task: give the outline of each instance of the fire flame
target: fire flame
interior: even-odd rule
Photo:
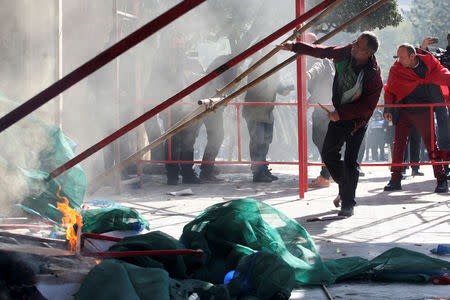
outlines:
[[[82,216],[77,212],[70,207],[67,197],[60,196],[61,187],[60,185],[56,194],[58,198],[65,202],[57,202],[57,209],[62,212],[64,216],[61,221],[63,226],[66,227],[66,238],[69,242],[70,249],[72,252],[76,248],[78,240],[77,235],[73,227],[77,223],[79,231],[83,225]]]

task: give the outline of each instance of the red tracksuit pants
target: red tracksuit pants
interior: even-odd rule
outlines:
[[[430,111],[428,110],[414,112],[410,112],[404,109],[401,109],[395,130],[394,150],[393,157],[393,163],[403,163],[404,159],[404,154],[410,132],[413,126],[414,126],[418,129],[426,147],[428,154],[432,153],[431,144],[431,138],[433,137],[434,146],[433,147],[433,151],[438,149],[435,132],[431,130],[430,115]],[[443,165],[433,165],[434,175],[437,181],[446,180],[446,177]],[[391,180],[398,181],[402,179],[402,174],[403,166],[391,166]]]

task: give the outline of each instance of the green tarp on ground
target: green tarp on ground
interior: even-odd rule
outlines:
[[[401,248],[393,248],[370,260],[359,257],[349,257],[323,262],[312,239],[303,227],[273,207],[257,200],[249,199],[240,199],[217,204],[208,208],[199,216],[185,226],[180,241],[160,232],[155,232],[133,237],[128,237],[112,247],[109,251],[121,251],[188,248],[193,249],[203,249],[205,253],[203,259],[187,255],[175,257],[162,256],[158,257],[144,257],[122,260],[140,269],[164,268],[180,284],[178,291],[190,290],[184,286],[187,281],[195,279],[204,281],[204,290],[201,294],[201,299],[234,299],[238,295],[259,296],[259,299],[269,299],[274,295],[288,296],[293,288],[293,282],[300,285],[330,284],[340,281],[359,279],[423,283],[430,282],[430,276],[438,274],[450,269],[450,262],[433,258],[424,254]],[[101,295],[96,287],[103,286],[103,281],[108,280],[108,286],[120,287],[122,291],[129,291],[130,298],[125,295],[123,299],[135,299],[136,287],[132,274],[116,276],[114,272],[93,272],[109,261],[104,261],[92,270],[81,287],[77,300],[92,299],[91,292],[96,295],[95,299],[110,299]],[[228,285],[222,285],[225,274],[232,269],[241,274],[235,276]],[[156,278],[142,276],[141,281],[151,284]],[[164,288],[173,291],[172,281]],[[137,299],[157,299],[144,296]]]
[[[100,234],[111,231],[132,231],[139,232],[145,229],[150,230],[148,222],[135,209],[127,207],[121,207],[117,208],[107,208],[91,209],[87,210],[82,213],[83,221],[83,225],[82,230],[83,232]]]
[[[34,114],[31,114],[0,133],[0,142],[2,146],[0,150],[0,184],[5,187],[11,192],[9,196],[11,204],[23,199],[23,205],[59,223],[63,215],[56,208],[56,203],[59,199],[56,195],[58,188],[62,187],[61,196],[68,198],[70,207],[80,212],[86,186],[86,175],[79,165],[73,167],[59,176],[55,179],[49,179],[47,174],[74,157],[75,143],[63,135],[60,129],[45,122]],[[0,111],[3,115],[15,108],[19,105],[8,99],[0,92]]]

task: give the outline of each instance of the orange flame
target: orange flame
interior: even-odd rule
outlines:
[[[70,250],[75,250],[78,240],[77,235],[73,227],[75,223],[78,225],[78,229],[81,230],[82,225],[83,227],[82,216],[70,207],[67,197],[60,196],[61,187],[60,185],[56,194],[58,198],[64,200],[64,203],[61,202],[57,202],[57,208],[64,216],[61,221],[63,226],[66,227],[66,238],[69,242]]]

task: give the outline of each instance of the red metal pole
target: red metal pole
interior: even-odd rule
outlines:
[[[219,67],[178,93],[155,107],[129,123],[72,159],[63,165],[53,171],[48,175],[52,178],[59,176],[59,175],[98,151],[111,142],[125,134],[168,107],[191,93],[245,59],[290,31],[298,24],[300,24],[318,13],[337,0],[325,0],[306,13],[300,16],[275,32]]]
[[[128,257],[144,256],[165,255],[181,255],[192,254],[200,258],[202,257],[204,253],[201,249],[193,250],[188,249],[186,250],[154,250],[134,251],[112,252],[81,252],[81,255],[84,256],[102,258],[107,258]]]
[[[241,148],[241,133],[240,126],[241,128],[240,115],[240,105],[238,104],[236,105],[237,115],[237,125],[238,143],[238,161],[240,162],[242,161]]]
[[[178,4],[160,16],[145,25],[98,55],[67,75],[50,86],[24,103],[0,119],[0,132],[7,128],[49,101],[59,94],[108,63],[117,57],[176,19],[207,0],[185,0]]]
[[[122,238],[108,236],[99,234],[89,233],[82,233],[81,235],[86,238],[88,238],[100,240],[104,240],[118,242],[122,240]]]
[[[297,93],[298,97],[297,101],[298,123],[298,151],[299,159],[298,157],[299,165],[299,197],[304,199],[304,194],[306,190],[307,184],[305,184],[307,180],[307,174],[305,162],[305,156],[308,156],[306,152],[307,147],[305,147],[306,143],[307,142],[302,140],[307,136],[306,125],[306,110],[304,104],[306,97],[306,83],[304,74],[305,64],[305,57],[301,56],[297,61]],[[296,0],[296,16],[300,15],[304,12],[305,8],[305,0]]]

